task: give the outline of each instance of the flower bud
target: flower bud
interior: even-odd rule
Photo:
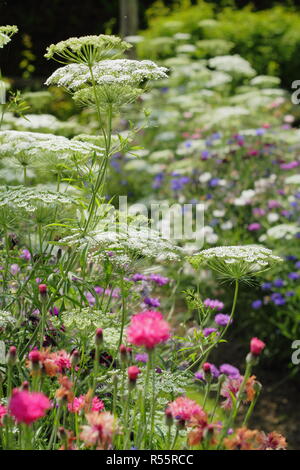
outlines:
[[[47,285],[45,284],[39,284],[38,288],[39,290],[39,292],[42,298],[45,298],[47,295]]]
[[[72,353],[71,358],[71,365],[73,369],[79,362],[80,360],[80,355],[78,350],[74,350]]]
[[[128,377],[130,382],[136,382],[138,376],[141,372],[141,370],[136,366],[130,366],[127,371]]]
[[[252,355],[255,356],[259,356],[264,348],[265,348],[266,344],[258,338],[255,337],[251,339],[250,346],[250,350]]]
[[[119,349],[121,360],[122,362],[126,362],[127,358],[127,347],[123,344],[121,344]]]
[[[17,358],[17,350],[15,346],[11,346],[9,349],[7,356],[7,362],[10,366],[15,365]]]
[[[166,409],[165,412],[165,421],[166,425],[170,427],[171,426],[172,426],[174,421],[173,418],[172,414],[170,410]]]
[[[29,382],[27,381],[23,381],[22,386],[21,384],[21,389],[25,391],[28,391],[29,389]]]
[[[99,346],[103,344],[103,332],[102,328],[99,328],[96,330],[95,341],[96,346]]]

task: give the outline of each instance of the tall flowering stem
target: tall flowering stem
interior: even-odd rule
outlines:
[[[238,280],[235,280],[235,286],[233,302],[230,317],[228,322],[222,332],[218,338],[218,341],[209,346],[203,353],[200,357],[195,360],[186,370],[190,370],[194,368],[197,364],[203,360],[203,358],[207,359],[209,353],[222,339],[225,335],[229,327],[232,322],[236,308],[237,301],[239,288],[239,284]]]

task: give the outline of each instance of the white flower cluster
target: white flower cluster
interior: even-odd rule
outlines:
[[[121,255],[123,262],[127,264],[130,261],[139,257],[151,258],[155,258],[161,261],[168,260],[178,260],[181,250],[177,247],[169,240],[162,238],[159,233],[146,227],[137,227],[133,225],[119,224],[114,230],[108,229],[94,231],[84,236],[78,232],[61,240],[59,244],[75,246],[80,250],[87,246],[92,255],[95,262],[99,256],[103,256],[104,252],[111,253],[112,263],[114,260],[114,253],[118,258]]]
[[[10,42],[11,39],[10,39],[12,35],[16,33],[18,30],[18,28],[17,27],[13,25],[13,26],[8,25],[6,26],[0,26],[0,48],[3,48],[6,44]]]
[[[8,43],[11,41],[10,37],[0,31],[0,48],[2,48]]]
[[[54,59],[60,62],[66,63],[70,62],[91,64],[97,61],[102,60],[107,57],[114,57],[118,56],[123,52],[133,46],[116,36],[110,35],[87,35],[89,36],[73,37],[55,44],[50,45],[47,49],[46,58],[50,59]]]
[[[163,67],[158,67],[154,62],[147,60],[140,61],[125,59],[118,59],[114,60],[104,60],[95,64],[92,68],[94,78],[96,85],[127,84],[133,86],[137,86],[145,81],[167,78],[167,69]],[[91,73],[89,67],[83,64],[70,64],[59,68],[46,80],[46,85],[54,85],[75,91],[81,88],[92,84]]]
[[[3,329],[4,329],[8,326],[14,325],[16,322],[16,320],[10,312],[2,310],[0,310],[0,332],[2,328]]]
[[[300,232],[300,227],[293,224],[280,224],[275,226],[268,229],[267,232],[267,237],[271,239],[284,239],[288,240],[293,239],[296,234]]]
[[[31,157],[40,156],[44,154],[59,156],[62,159],[70,157],[73,153],[79,153],[86,156],[95,152],[99,155],[102,155],[102,151],[99,147],[89,143],[71,140],[65,137],[51,134],[9,130],[9,131],[0,131],[0,156],[12,156],[16,157],[25,153],[27,155]]]
[[[36,188],[32,188],[21,186],[16,186],[14,187],[0,187],[0,208],[8,206],[16,210],[21,209],[26,211],[30,213],[35,212],[38,207],[42,204],[46,205],[67,204],[71,204],[75,202],[72,199],[64,194],[58,192],[46,191],[37,190]]]
[[[208,60],[209,66],[218,70],[241,76],[251,77],[255,75],[255,70],[251,66],[249,62],[240,56],[236,54],[237,55],[231,55],[217,56]]]
[[[80,126],[76,123],[71,121],[65,122],[61,121],[54,116],[50,114],[28,114],[21,117],[16,117],[11,114],[13,113],[5,113],[3,121],[4,125],[9,129],[24,131],[30,131],[43,133],[47,133],[51,132],[56,134],[65,135],[74,135],[82,130]]]
[[[204,250],[194,256],[199,258],[204,263],[212,261],[222,261],[227,264],[232,264],[239,263],[248,264],[252,271],[257,271],[262,268],[264,268],[275,262],[283,261],[281,258],[273,254],[272,250],[260,245],[246,245],[244,246],[226,246],[216,247]]]

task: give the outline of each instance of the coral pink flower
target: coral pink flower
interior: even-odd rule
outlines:
[[[262,341],[255,337],[251,339],[250,345],[250,349],[251,353],[255,356],[259,356],[264,348],[265,348],[266,344]]]
[[[178,398],[169,404],[166,411],[172,415],[174,419],[182,421],[190,421],[193,417],[205,414],[202,408],[194,401],[186,397],[183,396]]]
[[[3,419],[4,417],[7,413],[7,408],[4,406],[0,404],[0,426],[3,426]]]
[[[81,410],[85,408],[87,412],[88,411],[89,405],[88,401],[88,397],[86,395],[82,395],[74,398],[73,402],[69,403],[68,406],[68,410],[71,412],[77,413]],[[104,404],[99,398],[95,397],[92,400],[91,406],[91,410],[89,411],[95,412],[99,412],[103,410],[104,408]]]
[[[82,426],[82,431],[80,435],[81,440],[83,440],[87,446],[97,446],[97,449],[102,449],[100,450],[108,449],[112,442],[113,435],[118,432],[118,428],[117,423],[114,417],[111,413],[107,412],[97,413],[93,412],[86,415],[86,418],[89,424]]]
[[[170,327],[168,323],[164,320],[162,314],[157,311],[149,311],[151,310],[139,313],[135,315],[131,318],[131,322],[127,330],[127,338],[129,342],[137,346],[143,346],[148,349],[152,349],[158,344],[167,340],[170,336]]]
[[[44,394],[36,392],[21,391],[17,389],[14,389],[9,404],[9,410],[11,415],[15,418],[17,422],[22,422],[28,424],[30,424],[45,415],[46,410],[50,408],[51,404],[48,398]]]

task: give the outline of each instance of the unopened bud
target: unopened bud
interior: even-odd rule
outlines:
[[[45,298],[47,295],[47,285],[45,284],[39,284],[38,288],[39,290],[39,292],[42,298]]]
[[[99,328],[96,330],[95,341],[96,346],[99,346],[103,344],[103,332],[102,328]]]
[[[15,365],[17,358],[17,350],[15,346],[11,346],[9,349],[7,356],[7,363],[12,366],[13,365]]]
[[[165,421],[166,425],[170,427],[171,426],[172,426],[174,421],[173,418],[172,414],[170,410],[166,409],[165,412]]]
[[[72,353],[71,358],[71,365],[73,369],[79,362],[80,360],[80,354],[78,350],[74,350]]]

